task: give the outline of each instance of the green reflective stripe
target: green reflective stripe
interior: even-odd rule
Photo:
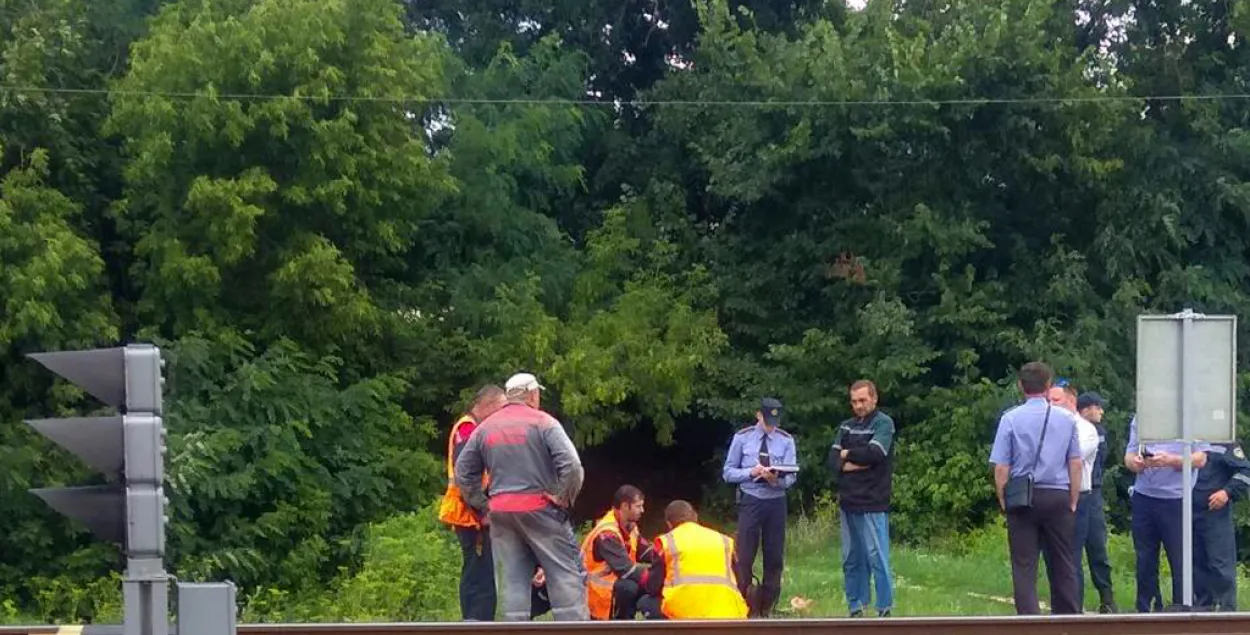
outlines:
[[[689,584],[725,585],[736,590],[737,588],[732,579],[732,551],[730,547],[730,539],[726,536],[721,536],[724,547],[725,557],[725,574],[720,576],[714,575],[703,575],[683,576],[681,572],[680,553],[676,546],[676,540],[674,534],[667,534],[669,546],[668,552],[672,554],[673,570],[673,577],[672,586],[678,586]]]

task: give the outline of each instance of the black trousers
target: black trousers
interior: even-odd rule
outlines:
[[[1210,510],[1208,500],[1213,492],[1196,490],[1193,495],[1194,508],[1193,521],[1194,606],[1210,610],[1227,611],[1236,611],[1236,549],[1234,520],[1232,514],[1232,500],[1220,510]]]
[[[1032,508],[1009,512],[1007,516],[1008,539],[1011,561],[1015,605],[1018,614],[1041,614],[1037,592],[1037,575],[1039,555],[1045,552],[1051,593],[1052,614],[1076,614],[1081,612],[1077,593],[1074,540],[1075,536],[1075,514],[1069,506],[1069,495],[1067,491],[1046,489],[1035,489]]]
[[[644,594],[644,591],[636,581],[628,579],[617,579],[613,586],[612,595],[612,607],[609,619],[616,620],[634,620],[638,611],[638,603]]]
[[[780,595],[783,567],[787,506],[785,497],[762,499],[743,494],[738,504],[739,511],[736,544],[737,568],[736,575],[740,591],[748,601],[753,614],[764,617],[770,614]],[[762,542],[763,574],[756,603],[752,604],[747,590],[752,581],[752,574],[757,550],[761,550]]]
[[[650,595],[644,595],[639,600],[637,604],[639,610],[647,620],[661,620],[666,619],[661,610],[661,602],[660,598]]]
[[[454,529],[458,538],[462,554],[462,564],[459,591],[460,606],[463,620],[494,621],[497,601],[494,572],[494,565],[490,539],[487,531],[469,528],[458,527]]]

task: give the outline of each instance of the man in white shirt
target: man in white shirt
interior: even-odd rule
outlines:
[[[1081,521],[1088,523],[1091,514],[1086,513],[1082,514],[1082,508],[1090,504],[1090,496],[1092,489],[1092,473],[1100,443],[1099,435],[1096,427],[1077,413],[1077,391],[1070,381],[1059,377],[1048,393],[1048,399],[1054,406],[1063,408],[1071,412],[1076,421],[1076,428],[1082,464],[1082,471],[1080,487],[1080,499],[1078,504],[1076,536],[1085,536],[1089,529],[1080,527]],[[1084,545],[1076,545],[1077,578],[1084,578],[1084,570],[1080,563]],[[1082,605],[1083,612],[1083,598],[1077,598]],[[1078,588],[1083,589],[1084,585],[1078,583]]]

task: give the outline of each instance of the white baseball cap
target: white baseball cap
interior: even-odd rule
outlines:
[[[527,373],[517,373],[508,379],[505,385],[505,389],[507,393],[520,392],[528,392],[534,390],[545,390],[545,387],[541,385],[533,374]]]

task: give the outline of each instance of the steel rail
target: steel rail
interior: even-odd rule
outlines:
[[[1211,634],[1250,635],[1250,613],[1177,613],[1171,614],[1052,616],[940,617],[898,617],[886,619],[797,619],[722,621],[645,621],[592,623],[544,622],[470,622],[239,624],[238,635],[470,635],[496,631],[513,635],[556,633],[564,635],[589,635],[639,633],[651,635],[751,635],[761,630],[784,631],[784,635],[838,635],[849,632],[858,635],[1080,635],[1206,635]],[[93,625],[84,627],[35,626],[25,627],[0,627],[0,635],[111,635],[122,632],[120,625]]]

